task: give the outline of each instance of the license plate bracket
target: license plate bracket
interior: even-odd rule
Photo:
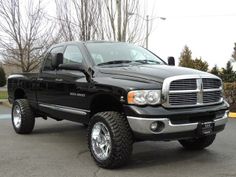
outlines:
[[[210,134],[214,131],[215,123],[213,122],[202,122],[198,124],[198,134],[202,135],[206,135]]]

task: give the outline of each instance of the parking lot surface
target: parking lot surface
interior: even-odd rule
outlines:
[[[236,177],[236,119],[230,119],[225,131],[219,134],[212,146],[207,149],[200,152],[196,151],[186,151],[176,142],[143,142],[135,143],[133,147],[133,155],[127,166],[119,169],[107,170],[97,167],[90,155],[87,148],[86,129],[82,125],[66,121],[62,121],[58,122],[50,119],[46,121],[42,119],[37,119],[35,128],[32,134],[28,135],[16,135],[11,125],[10,114],[10,109],[0,105],[0,177],[26,177],[30,176],[51,177],[105,177],[109,176],[116,177],[203,177]]]

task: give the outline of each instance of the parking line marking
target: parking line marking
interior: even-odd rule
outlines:
[[[0,114],[0,119],[10,119],[11,117],[11,115],[9,114]]]
[[[236,118],[236,112],[230,112],[229,115],[230,118]]]

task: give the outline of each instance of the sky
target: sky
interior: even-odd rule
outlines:
[[[152,20],[153,27],[149,39],[149,49],[161,57],[166,60],[168,56],[174,56],[177,62],[178,62],[182,49],[186,45],[191,49],[193,58],[200,57],[209,63],[210,67],[212,67],[216,64],[220,67],[225,66],[227,61],[231,59],[234,45],[236,41],[236,0],[147,0],[145,1],[146,15],[152,14],[154,17],[158,16],[168,18],[164,21],[159,19]]]
[[[152,29],[149,38],[149,49],[166,61],[168,56],[174,56],[177,64],[179,60],[180,54],[186,44],[191,49],[193,58],[199,57],[208,62],[210,69],[216,64],[220,67],[224,67],[229,59],[230,61],[233,50],[234,44],[236,41],[236,0],[140,0],[141,4],[141,12],[143,9],[143,16],[149,15],[149,18],[161,17],[165,17],[166,20],[155,19],[150,21],[152,24]],[[48,9],[50,15],[55,15],[55,7],[51,4]]]
[[[149,49],[166,61],[168,56],[174,56],[177,64],[179,59],[180,54],[186,44],[191,49],[193,58],[199,57],[208,62],[211,68],[216,64],[220,67],[224,67],[229,59],[230,61],[233,50],[234,44],[236,41],[236,0],[140,0],[141,4],[141,9],[143,17],[149,15],[151,19],[157,17],[165,17],[166,20],[155,19],[150,21],[152,24],[152,29],[149,38]],[[53,0],[45,0],[47,13],[51,16],[56,16],[56,9]],[[140,20],[144,20],[141,17]]]

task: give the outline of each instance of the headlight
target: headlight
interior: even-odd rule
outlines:
[[[161,91],[159,90],[138,90],[134,91],[130,91],[128,94],[128,102],[129,104],[144,105],[148,104],[152,105],[159,104],[161,100]]]

